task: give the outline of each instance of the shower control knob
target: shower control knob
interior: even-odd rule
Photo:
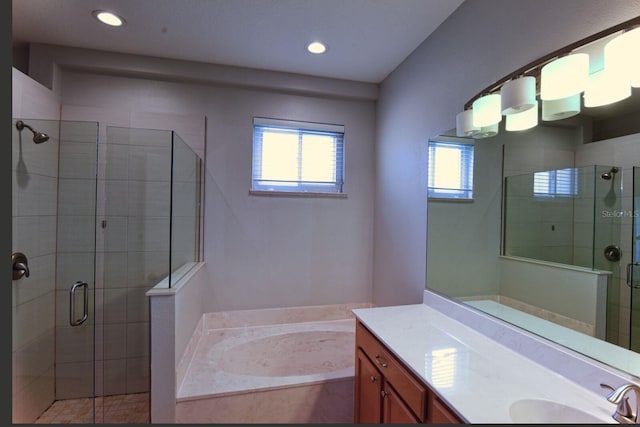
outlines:
[[[21,252],[16,252],[12,254],[12,279],[17,280],[23,277],[29,277],[30,274],[27,257]]]
[[[621,252],[620,248],[614,245],[608,245],[604,250],[604,254],[605,258],[609,261],[619,261],[621,258]]]

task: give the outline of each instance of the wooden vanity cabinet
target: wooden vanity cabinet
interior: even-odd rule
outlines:
[[[382,423],[435,423],[439,424],[454,423],[460,423],[459,418],[419,379],[382,344],[361,322],[357,321],[356,326],[355,377],[355,406],[354,419],[355,423],[377,424]]]

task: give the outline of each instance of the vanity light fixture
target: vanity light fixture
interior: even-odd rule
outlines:
[[[511,80],[503,85],[500,91],[501,101],[501,113],[507,116],[521,113],[537,106],[536,95],[536,79],[532,76],[525,76]]]
[[[473,125],[480,128],[490,126],[499,123],[502,118],[500,107],[501,103],[499,94],[489,94],[477,99],[473,104],[472,108],[473,114]]]
[[[481,127],[478,133],[472,134],[472,138],[477,139],[482,139],[491,137],[497,135],[499,132],[499,123],[494,123],[496,124]]]
[[[313,54],[322,54],[326,52],[327,50],[327,45],[319,41],[315,41],[308,43],[306,47],[307,51]]]
[[[640,26],[623,33],[606,44],[604,48],[604,54],[605,68],[610,70],[613,74],[618,74],[629,80],[632,87],[640,87]]]
[[[467,137],[472,136],[480,131],[479,127],[473,125],[473,112],[470,108],[466,110],[461,112],[456,115],[456,135],[459,137]]]
[[[568,97],[555,100],[546,101],[542,100],[542,108],[541,119],[544,121],[552,121],[559,120],[574,116],[581,112],[581,96],[579,93]]]
[[[611,104],[620,101],[629,97],[632,93],[629,79],[621,78],[620,74],[612,71],[607,68],[603,69],[593,73],[589,76],[589,82],[584,94],[584,103],[585,107],[596,107]]]
[[[124,25],[126,21],[118,15],[112,12],[101,10],[95,10],[91,13],[94,17],[104,24],[115,27],[120,27]]]
[[[519,113],[506,115],[506,119],[505,128],[508,131],[520,131],[532,128],[538,125],[538,102],[534,100],[534,105],[533,107]]]
[[[536,126],[538,122],[538,105],[541,105],[541,120],[548,121],[564,119],[580,113],[582,98],[586,107],[595,107],[619,101],[631,95],[631,87],[640,87],[640,15],[550,53],[511,73],[484,89],[466,103],[463,111],[456,116],[456,136],[480,138],[495,135],[503,114],[507,117],[505,129],[509,131],[523,130]],[[600,51],[604,54],[604,67],[590,74],[590,66],[597,65]],[[582,50],[597,48],[592,65],[590,55]]]
[[[555,100],[568,97],[584,91],[588,83],[589,77],[589,55],[585,53],[577,53],[561,57],[543,66],[541,70],[541,83],[540,98],[543,100]]]

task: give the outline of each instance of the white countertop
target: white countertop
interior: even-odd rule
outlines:
[[[514,402],[525,399],[549,400],[581,410],[601,419],[601,423],[617,423],[610,417],[616,406],[606,401],[604,389],[602,395],[598,395],[576,384],[438,311],[424,304],[407,305],[353,310],[357,318],[418,376],[422,379],[460,416],[469,423],[513,423],[510,413],[510,407]]]

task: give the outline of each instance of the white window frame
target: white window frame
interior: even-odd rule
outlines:
[[[463,139],[450,137],[445,140],[439,140],[433,139],[428,141],[428,198],[435,200],[458,201],[473,201],[474,181],[474,166],[475,148],[474,143]],[[436,177],[446,166],[438,162],[437,150],[440,148],[459,150],[460,164],[459,163],[460,172],[458,185],[454,187],[442,187],[440,188],[435,186]]]
[[[262,193],[293,195],[344,195],[344,125],[339,125],[255,117],[253,121],[253,134],[252,177],[250,194],[264,194]],[[265,178],[263,174],[263,139],[266,132],[288,134],[297,137],[298,148],[295,168],[297,172],[297,179],[278,180]],[[304,181],[302,176],[304,172],[304,136],[317,136],[333,138],[335,157],[332,164],[327,166],[329,172],[333,174],[333,181]]]

